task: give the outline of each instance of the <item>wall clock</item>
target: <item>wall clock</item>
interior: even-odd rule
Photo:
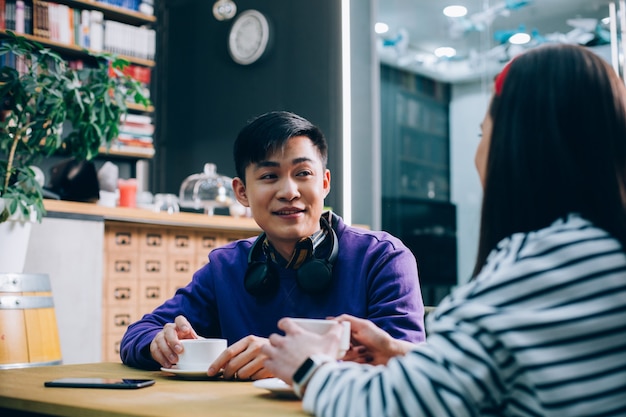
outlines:
[[[233,60],[239,64],[244,65],[252,64],[262,57],[268,48],[270,36],[270,28],[267,18],[260,12],[256,10],[248,10],[241,13],[234,21],[229,32],[228,45],[228,50]]]

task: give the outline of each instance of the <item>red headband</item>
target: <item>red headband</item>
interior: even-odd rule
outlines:
[[[496,96],[500,96],[501,94],[504,82],[510,68],[511,64],[514,61],[512,60],[506,64],[502,70],[496,77],[494,84],[495,94]]]

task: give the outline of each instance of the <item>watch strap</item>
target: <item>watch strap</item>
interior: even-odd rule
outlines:
[[[300,399],[302,397],[304,389],[316,370],[325,363],[334,362],[335,359],[326,355],[313,355],[308,357],[296,371],[292,378],[293,383],[292,386],[295,393]]]

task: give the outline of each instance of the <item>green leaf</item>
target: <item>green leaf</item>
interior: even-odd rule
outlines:
[[[34,180],[34,173],[28,168],[31,163],[62,149],[77,159],[90,159],[96,156],[101,145],[108,146],[117,138],[121,116],[127,112],[126,99],[131,96],[136,102],[148,106],[150,102],[142,93],[141,84],[122,73],[129,62],[109,53],[89,53],[97,64],[97,68],[71,69],[59,54],[10,31],[6,31],[5,41],[0,47],[0,55],[13,54],[26,60],[26,71],[21,74],[11,67],[0,67],[0,94],[4,116],[0,124],[0,197],[10,200],[6,208],[0,216],[0,222],[6,220],[6,213],[26,212],[33,206],[39,218],[45,213],[40,185]],[[10,164],[6,156],[15,148],[15,157]],[[70,130],[61,135],[61,126],[65,121]],[[3,189],[6,177],[9,184],[8,189]],[[113,69],[114,77],[109,77],[109,67]]]

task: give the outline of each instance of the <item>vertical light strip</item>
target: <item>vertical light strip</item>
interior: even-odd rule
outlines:
[[[621,75],[618,71],[617,75],[620,75],[622,77],[622,81],[626,80],[626,62],[623,60],[626,60],[626,1],[620,0],[619,5],[619,9],[617,12],[619,15],[619,32],[620,34],[619,41],[622,45],[622,54],[621,59],[618,60],[619,66],[622,70]]]
[[[614,69],[618,76],[620,75],[619,53],[618,48],[617,23],[617,19],[616,6],[614,2],[609,3],[610,27],[610,36],[611,58],[611,62]]]
[[[351,113],[351,55],[350,32],[350,0],[342,0],[341,20],[342,30],[342,47],[341,51],[342,57],[342,124],[343,128],[342,149],[343,159],[342,163],[343,181],[343,210],[342,217],[347,224],[352,224],[352,192],[351,141],[351,124],[352,120]]]

